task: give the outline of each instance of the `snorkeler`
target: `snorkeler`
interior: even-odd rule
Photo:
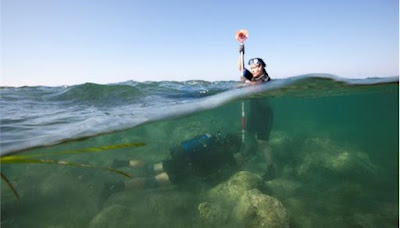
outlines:
[[[146,173],[145,177],[137,177],[125,182],[106,183],[101,196],[104,200],[114,193],[122,191],[125,189],[142,189],[155,188],[170,185],[179,185],[186,186],[196,181],[206,182],[212,184],[224,177],[228,177],[236,171],[240,162],[243,157],[239,154],[241,143],[239,135],[225,135],[218,134],[215,136],[208,134],[203,134],[186,141],[170,149],[170,158],[155,164],[146,164],[145,162],[136,160],[114,160],[112,164],[113,168],[129,167],[137,169],[141,169]]]
[[[272,161],[270,150],[269,141],[270,134],[273,122],[273,111],[268,102],[265,98],[252,98],[249,102],[249,114],[246,129],[250,136],[256,137],[258,146],[263,152],[268,171],[263,175],[263,179],[267,180],[275,178],[276,173],[275,166]],[[244,44],[242,41],[239,48],[239,70],[241,73],[240,81],[251,85],[255,85],[270,81],[271,80],[265,68],[266,65],[262,58],[253,58],[248,61],[248,65],[250,65],[251,72],[244,67]],[[245,33],[244,36],[248,36]]]

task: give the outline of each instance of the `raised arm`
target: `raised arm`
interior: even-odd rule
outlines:
[[[241,73],[242,75],[244,68],[244,44],[241,44],[239,48],[239,54],[240,52],[238,64],[239,70]]]
[[[239,50],[240,56],[239,54],[238,66],[240,73],[241,77],[240,75],[240,81],[245,83],[246,79],[243,74],[244,70],[244,44],[240,44]]]

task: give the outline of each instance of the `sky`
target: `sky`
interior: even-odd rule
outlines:
[[[238,80],[240,76],[237,65],[239,44],[235,39],[235,32],[240,29],[248,29],[249,36],[245,43],[245,58],[262,57],[267,64],[267,70],[271,78],[283,78],[312,73],[326,73],[347,78],[399,76],[399,0],[393,0],[263,0],[244,1],[190,0],[6,0],[1,0],[1,86],[55,86],[80,84],[88,82],[102,84],[122,82],[130,80],[139,81],[173,81],[202,80],[213,81]]]

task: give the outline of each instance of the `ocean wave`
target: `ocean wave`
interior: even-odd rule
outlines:
[[[202,111],[216,108],[225,104],[255,97],[270,97],[295,96],[308,97],[335,96],[359,92],[359,90],[371,92],[370,88],[374,86],[384,86],[388,84],[398,84],[398,77],[358,79],[345,79],[326,74],[314,74],[274,80],[258,86],[238,86],[237,82],[228,81],[214,82],[198,81],[176,82],[170,81],[141,83],[133,81],[104,85],[89,83],[74,86],[60,87],[36,87],[0,88],[1,96],[0,107],[2,108],[1,125],[1,155],[12,153],[34,147],[52,145],[65,141],[128,129],[148,122],[183,116]]]

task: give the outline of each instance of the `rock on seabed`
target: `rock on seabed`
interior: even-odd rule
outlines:
[[[204,202],[199,205],[199,213],[204,222],[213,226],[218,226],[218,224],[223,224],[227,221],[227,217],[235,221],[236,224],[240,224],[244,227],[254,228],[273,227],[282,228],[289,227],[289,219],[286,210],[278,199],[261,193],[258,188],[262,186],[262,181],[261,177],[246,171],[242,171],[235,174],[227,181],[218,185],[209,191],[208,195],[212,203],[208,202]],[[217,208],[226,208],[224,209],[232,208],[232,210],[228,212],[228,216]],[[233,207],[226,207],[227,204]]]
[[[278,199],[261,193],[258,189],[253,189],[247,191],[240,199],[234,209],[233,215],[240,221],[246,225],[246,227],[275,228],[282,228],[289,227],[289,219],[286,210]]]
[[[130,227],[131,223],[130,225],[127,221],[127,218],[129,218],[129,210],[127,207],[120,205],[114,204],[104,209],[98,214],[93,218],[89,225],[89,228],[113,228],[126,227]]]

